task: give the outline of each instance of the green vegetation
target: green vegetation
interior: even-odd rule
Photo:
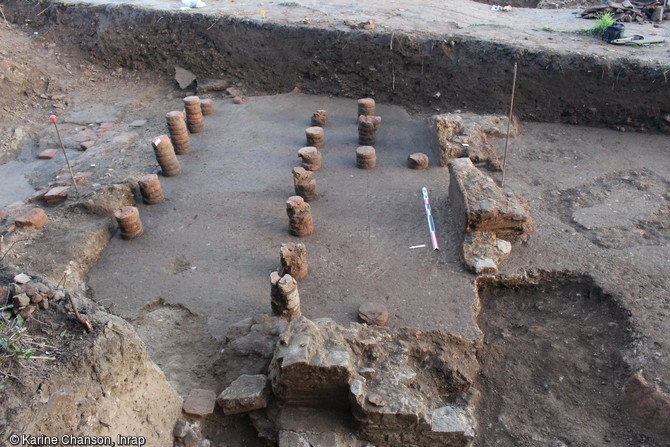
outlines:
[[[7,358],[7,357],[14,358],[21,357],[27,359],[32,355],[32,350],[27,347],[23,334],[25,320],[18,314],[14,320],[4,320],[0,321],[0,356]]]
[[[592,26],[581,31],[581,32],[599,37],[601,36],[606,28],[616,22],[613,17],[613,12],[608,12],[598,16],[596,23]]]

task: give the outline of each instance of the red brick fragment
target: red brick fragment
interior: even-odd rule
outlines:
[[[33,208],[15,219],[15,224],[20,227],[28,227],[26,226],[34,227],[38,229],[43,227],[47,222],[48,218],[45,212],[40,208]]]
[[[39,153],[37,158],[40,159],[51,159],[58,153],[58,149],[47,149]]]

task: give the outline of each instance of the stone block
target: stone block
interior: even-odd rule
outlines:
[[[265,375],[242,375],[236,380],[218,396],[217,402],[223,410],[224,414],[229,415],[243,413],[266,408],[269,397],[269,391],[268,380]]]
[[[456,223],[462,232],[469,231],[486,231],[494,233],[496,237],[507,240],[526,240],[532,230],[532,221],[528,205],[525,201],[508,189],[504,191],[488,176],[484,174],[467,158],[457,158],[449,162],[450,181],[449,188],[449,200]]]

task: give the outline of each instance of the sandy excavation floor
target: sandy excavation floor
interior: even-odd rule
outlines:
[[[280,243],[300,240],[307,245],[310,275],[299,285],[303,311],[308,318],[331,317],[342,323],[354,320],[358,304],[370,300],[385,302],[394,315],[393,325],[446,329],[472,339],[477,334],[468,310],[473,289],[472,278],[460,270],[452,228],[445,223],[447,170],[437,167],[424,171],[408,170],[404,164],[410,152],[430,151],[429,127],[420,119],[411,118],[399,108],[380,106],[377,112],[384,118],[377,142],[378,162],[376,170],[365,171],[355,168],[355,150],[357,146],[356,101],[292,94],[271,97],[252,97],[246,105],[218,102],[216,114],[206,118],[206,132],[192,136],[193,154],[181,157],[184,173],[178,177],[161,179],[168,201],[158,206],[141,206],[141,214],[147,230],[141,239],[129,244],[115,237],[103,256],[90,273],[90,284],[97,300],[123,316],[136,317],[142,308],[161,298],[169,304],[181,304],[204,317],[212,334],[220,339],[226,326],[251,314],[269,311],[269,273],[278,266]],[[329,114],[322,168],[315,172],[320,198],[311,204],[316,234],[303,239],[288,235],[285,199],[294,194],[291,168],[300,164],[296,152],[305,142],[304,132],[313,111],[327,107]],[[429,187],[444,251],[432,252],[420,193],[422,185]],[[409,249],[418,244],[428,244],[427,248]]]

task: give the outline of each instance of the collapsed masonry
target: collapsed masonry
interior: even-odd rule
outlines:
[[[508,188],[501,189],[491,177],[483,173],[475,164],[483,164],[492,171],[501,171],[502,165],[489,139],[505,137],[509,128],[510,137],[518,136],[518,121],[514,116],[510,122],[507,117],[495,115],[478,115],[467,113],[448,113],[433,116],[432,121],[434,135],[440,150],[440,165],[449,167],[450,176],[449,189],[449,200],[456,225],[463,236],[462,257],[466,268],[477,274],[497,273],[499,265],[508,257],[514,241],[526,241],[533,228],[529,206],[523,199]]]
[[[278,443],[279,447],[312,446],[362,446],[372,444],[378,447],[404,445],[426,446],[469,446],[474,435],[473,407],[478,393],[471,387],[479,369],[473,345],[462,338],[437,331],[423,331],[415,329],[391,329],[355,324],[345,328],[328,319],[310,320],[304,317],[295,318],[288,325],[271,323],[282,318],[265,316],[236,327],[228,341],[228,354],[247,358],[245,375],[241,376],[222,392],[217,402],[229,414],[248,412],[260,435]],[[248,348],[278,339],[272,356]],[[270,331],[280,335],[273,337],[262,333]],[[317,419],[323,419],[318,428],[313,425]]]
[[[507,133],[508,121],[507,117],[495,115],[477,115],[469,113],[450,113],[446,114],[436,115],[431,119],[440,152],[440,165],[446,167],[451,159],[467,157],[474,163],[486,163],[489,169],[496,171],[500,171],[502,167],[499,159],[493,147],[488,141],[492,138],[505,137]],[[510,137],[518,136],[518,120],[514,117],[510,126]]]
[[[449,163],[450,180],[449,189],[449,200],[456,225],[464,235],[462,255],[466,267],[478,274],[498,272],[498,266],[511,251],[511,241],[526,241],[532,229],[532,221],[528,204],[520,197],[507,188],[502,190],[491,178],[480,171],[469,158],[454,158]]]

